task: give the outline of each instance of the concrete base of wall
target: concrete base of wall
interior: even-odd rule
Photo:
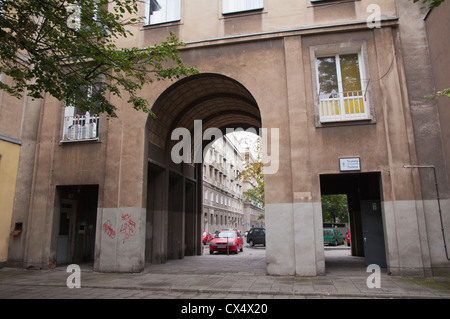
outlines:
[[[145,263],[145,227],[146,209],[138,207],[123,207],[119,208],[98,208],[97,213],[97,223],[94,270],[101,272],[140,272],[144,269]]]
[[[311,276],[324,275],[325,269],[323,243],[322,220],[320,203],[285,203],[281,204],[268,204],[265,206],[266,216],[266,240],[267,246],[266,251],[267,273],[270,275],[286,275]]]
[[[393,275],[404,276],[427,277],[450,273],[450,263],[446,257],[444,241],[444,235],[442,232],[442,225],[440,220],[438,202],[437,200],[427,200],[423,201],[405,201],[387,202],[383,203],[387,255],[388,259],[388,271]],[[443,219],[443,227],[450,224],[450,219],[446,213],[449,211],[449,200],[440,200]],[[449,236],[445,233],[445,242],[449,242]]]

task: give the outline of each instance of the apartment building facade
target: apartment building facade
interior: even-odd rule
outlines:
[[[239,150],[236,146],[238,142],[232,134],[228,134],[215,142],[208,150],[204,157],[203,170],[203,212],[204,216],[203,225],[203,230],[213,233],[224,228],[234,228],[243,231],[243,226],[244,215],[243,208],[243,180],[238,178],[240,172],[242,172],[242,165],[243,159]]]
[[[242,139],[238,139],[234,133],[226,135],[214,142],[206,152],[204,157],[203,168],[203,213],[204,217],[202,229],[211,233],[226,228],[233,228],[239,230],[242,234],[252,227],[259,227],[263,224],[257,218],[264,212],[262,205],[254,202],[248,201],[245,194],[248,190],[255,187],[251,181],[246,179],[241,175],[246,168],[245,161],[250,163],[255,161],[254,157],[245,158],[245,151],[241,146]]]
[[[142,96],[152,102],[156,120],[136,111],[115,97],[110,99],[119,106],[117,119],[78,114],[50,96],[40,101],[22,103],[26,133],[16,137],[21,143],[15,198],[11,218],[11,232],[18,223],[22,223],[22,232],[8,240],[8,264],[26,267],[48,267],[69,262],[93,261],[95,271],[140,272],[146,263],[161,263],[167,260],[201,253],[202,209],[204,190],[202,163],[174,163],[169,155],[175,143],[170,134],[176,128],[186,128],[193,133],[200,122],[203,135],[210,128],[262,128],[267,130],[266,148],[277,152],[266,165],[265,186],[266,261],[268,274],[311,276],[324,274],[323,230],[320,198],[322,194],[348,194],[353,255],[366,257],[366,262],[384,266],[394,275],[428,275],[449,272],[449,261],[446,252],[446,236],[450,232],[448,168],[440,123],[445,122],[434,101],[423,98],[435,90],[423,9],[407,0],[282,0],[157,0],[150,0],[140,5],[147,22],[134,30],[134,36],[121,44],[125,47],[142,47],[163,41],[171,30],[187,45],[180,50],[183,62],[198,69],[201,73],[175,82],[156,82],[142,90]],[[436,201],[436,188],[431,166],[436,170],[440,199]],[[232,223],[239,223],[240,219],[232,216]],[[203,148],[210,141],[203,139]]]

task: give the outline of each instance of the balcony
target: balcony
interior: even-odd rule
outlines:
[[[368,120],[369,116],[367,111],[366,98],[362,91],[342,92],[333,92],[329,93],[324,93],[319,95],[320,107],[320,121],[323,122],[351,121],[358,120]]]
[[[97,115],[91,116],[87,114],[86,115],[68,116],[64,116],[63,137],[61,142],[71,142],[90,141],[94,141],[98,140],[98,132],[99,118]]]

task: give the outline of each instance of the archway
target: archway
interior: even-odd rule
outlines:
[[[257,129],[261,127],[261,115],[256,101],[252,95],[241,83],[224,75],[205,73],[182,79],[165,90],[155,102],[152,109],[157,119],[149,118],[146,132],[148,140],[147,158],[148,162],[147,205],[145,250],[146,262],[155,263],[163,263],[168,259],[179,259],[185,256],[201,254],[202,200],[202,173],[203,149],[214,140],[206,138],[205,131],[213,129],[223,134],[234,128],[253,128]],[[183,161],[174,160],[172,150],[179,140],[173,138],[172,133],[177,130],[186,133],[184,142],[187,148],[182,151]]]

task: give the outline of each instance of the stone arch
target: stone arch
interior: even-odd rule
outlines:
[[[260,128],[262,123],[260,110],[254,97],[241,83],[229,77],[214,73],[203,73],[182,79],[170,86],[158,98],[151,109],[157,118],[149,117],[146,131],[148,142],[147,158],[148,166],[146,236],[145,258],[147,262],[162,263],[169,259],[177,259],[189,255],[201,255],[202,187],[202,163],[184,162],[177,164],[173,162],[170,153],[175,141],[171,141],[171,132],[178,128],[187,129],[192,137],[191,144],[195,143],[195,121],[201,121],[201,137],[207,128],[218,128],[224,135],[227,129],[244,128]],[[210,141],[201,141],[202,150]]]

